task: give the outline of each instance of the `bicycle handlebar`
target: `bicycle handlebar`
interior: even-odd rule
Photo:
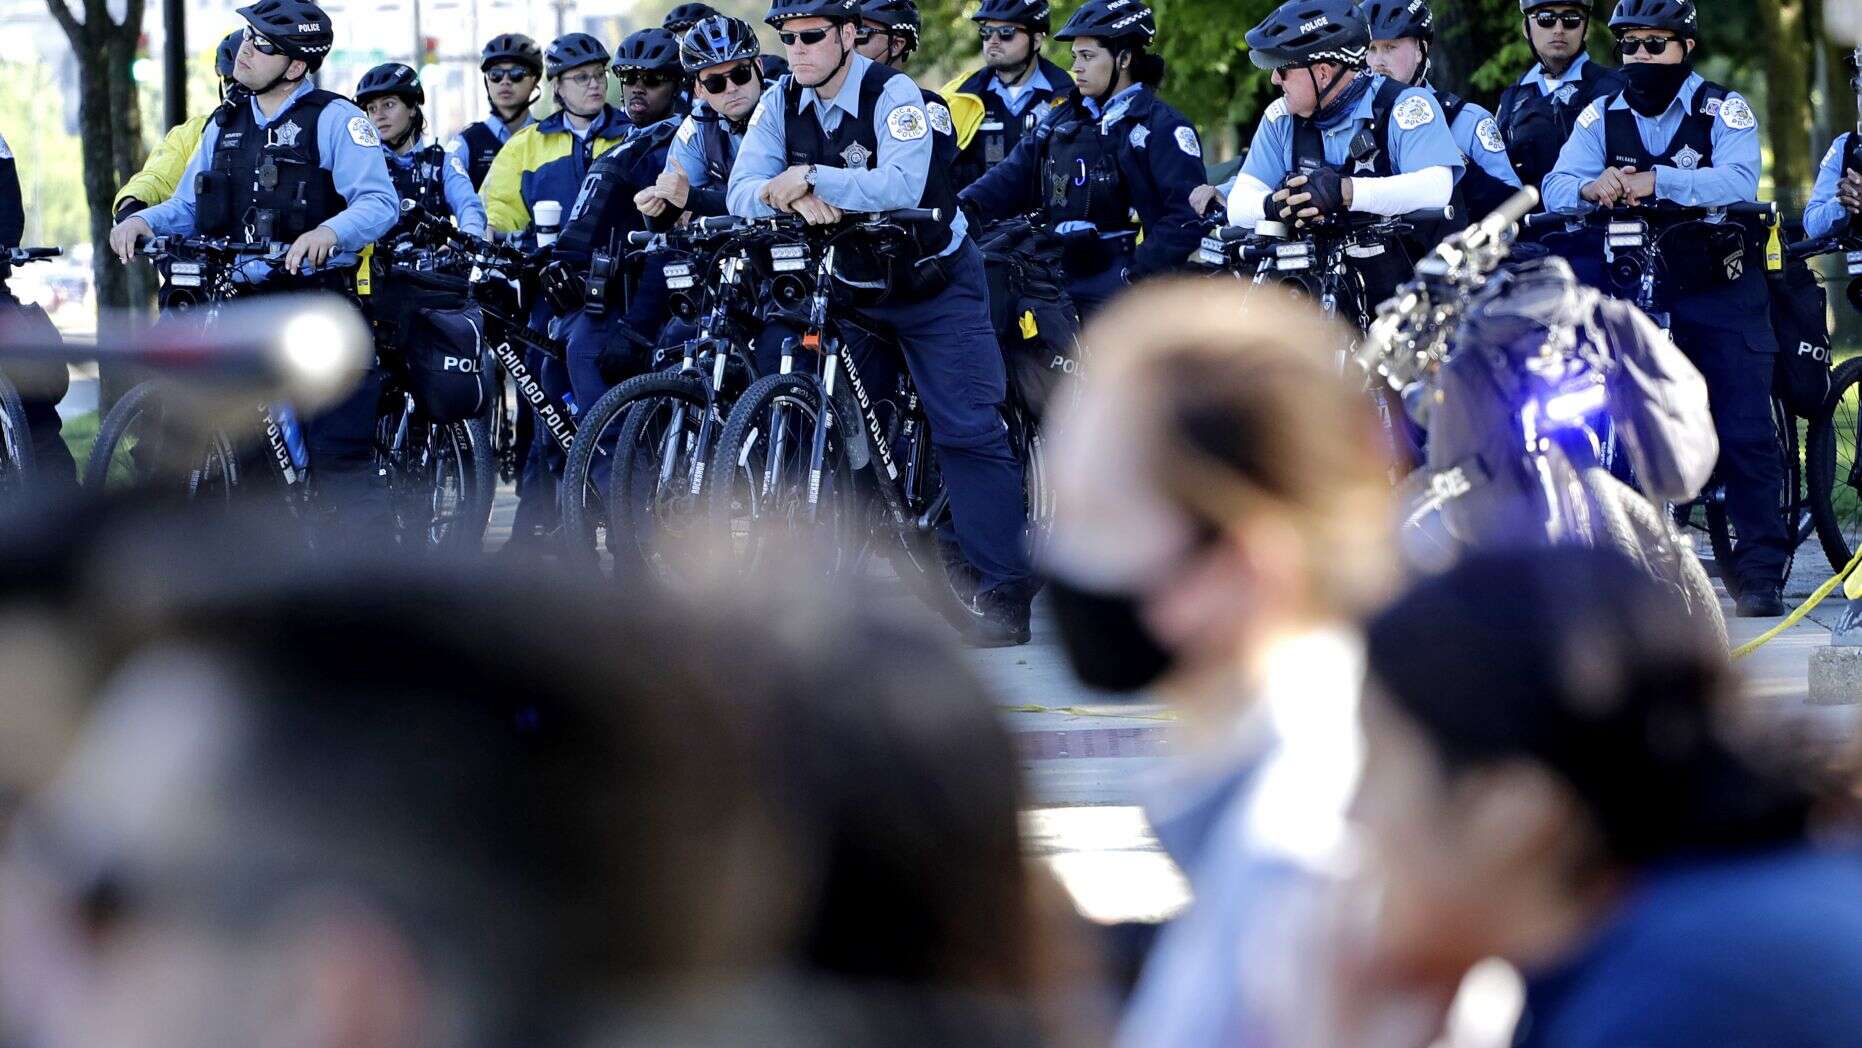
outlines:
[[[193,236],[160,236],[156,237],[138,237],[137,242],[137,253],[152,258],[186,252],[195,252],[231,261],[243,258],[268,259],[281,255],[287,246],[281,243],[248,242],[219,237]]]
[[[1783,253],[1786,258],[1795,261],[1846,249],[1848,241],[1845,237],[1835,234],[1827,234],[1820,237],[1800,241],[1784,246]]]
[[[755,219],[732,215],[703,217],[694,220],[685,227],[686,236],[724,233],[757,227],[779,230],[796,230],[814,228],[827,230],[858,226],[868,226],[892,223],[905,224],[939,223],[944,215],[939,208],[903,208],[878,212],[844,212],[840,222],[824,226],[813,226],[799,215],[785,214]],[[679,230],[670,230],[662,232],[638,231],[627,233],[627,244],[636,247],[648,247],[658,238],[675,236]]]
[[[62,255],[62,248],[56,247],[38,247],[26,248],[16,247],[8,250],[7,262],[16,265],[34,261],[39,261]]]
[[[1695,207],[1665,204],[1642,206],[1599,208],[1583,213],[1541,212],[1525,216],[1523,225],[1530,230],[1562,226],[1595,226],[1624,221],[1647,221],[1661,226],[1701,220],[1716,216],[1761,218],[1767,225],[1775,224],[1778,216],[1777,204],[1769,201],[1741,201],[1721,207]]]

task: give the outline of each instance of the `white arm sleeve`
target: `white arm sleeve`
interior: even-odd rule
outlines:
[[[1445,207],[1450,203],[1454,180],[1451,168],[1445,165],[1435,165],[1413,172],[1384,177],[1352,177],[1353,200],[1350,209],[1355,212],[1394,216],[1421,209]]]
[[[1270,188],[1249,174],[1238,172],[1227,195],[1227,220],[1230,225],[1241,225],[1251,228],[1264,217],[1262,206],[1264,197],[1270,192]]]

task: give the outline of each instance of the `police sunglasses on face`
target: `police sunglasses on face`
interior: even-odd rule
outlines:
[[[721,94],[726,90],[727,84],[740,86],[750,83],[755,73],[748,64],[740,64],[726,73],[714,74],[698,78],[698,83],[710,94]]]
[[[1651,56],[1658,56],[1664,53],[1670,43],[1675,42],[1672,38],[1660,37],[1650,38],[1625,38],[1618,41],[1617,48],[1620,54],[1626,57],[1635,55],[1639,49],[1644,50]]]
[[[981,40],[986,43],[992,38],[1006,42],[1013,40],[1022,30],[1020,26],[983,26],[979,28],[979,35]]]
[[[263,36],[256,33],[249,27],[243,30],[243,40],[253,48],[259,54],[270,56],[279,56],[284,54],[283,50]]]
[[[867,44],[875,35],[892,35],[888,30],[880,28],[861,26],[856,31],[856,44]]]
[[[485,78],[492,83],[519,82],[531,76],[531,72],[525,68],[511,66],[513,67],[495,67],[484,71]]]
[[[831,30],[827,28],[818,28],[794,32],[779,32],[778,37],[784,46],[794,46],[798,41],[802,44],[812,46],[821,43],[829,34]]]
[[[671,82],[671,78],[662,73],[635,71],[629,71],[616,73],[616,81],[623,87],[638,85],[651,89],[663,86]]]
[[[1575,30],[1582,26],[1586,16],[1580,13],[1566,12],[1538,11],[1533,14],[1532,19],[1537,26],[1543,29],[1551,29],[1557,24],[1568,30]]]

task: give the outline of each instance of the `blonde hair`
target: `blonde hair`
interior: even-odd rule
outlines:
[[[1116,301],[1089,325],[1081,340],[1094,349],[1092,381],[1136,401],[1140,461],[1159,492],[1185,517],[1227,531],[1266,517],[1279,517],[1301,541],[1312,609],[1324,614],[1356,615],[1386,597],[1396,572],[1390,532],[1391,456],[1370,395],[1341,371],[1341,355],[1352,344],[1353,332],[1286,290],[1201,278],[1181,278],[1144,285]]]

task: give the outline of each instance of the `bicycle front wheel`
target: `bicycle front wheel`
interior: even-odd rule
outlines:
[[[0,377],[0,504],[14,502],[14,497],[24,493],[34,471],[33,449],[21,399],[15,387],[3,377]]]
[[[708,502],[713,540],[730,564],[744,573],[797,564],[824,574],[840,574],[854,559],[853,526],[857,513],[851,462],[830,408],[823,404],[820,387],[810,376],[777,374],[761,378],[744,393],[731,412],[711,460]],[[824,448],[818,467],[813,463],[813,449],[818,440]]]
[[[1859,398],[1862,394],[1862,356],[1842,362],[1833,372],[1831,394],[1819,416],[1811,421],[1806,439],[1806,467],[1809,504],[1821,546],[1834,571],[1845,567],[1862,541],[1862,466],[1858,449]]]

